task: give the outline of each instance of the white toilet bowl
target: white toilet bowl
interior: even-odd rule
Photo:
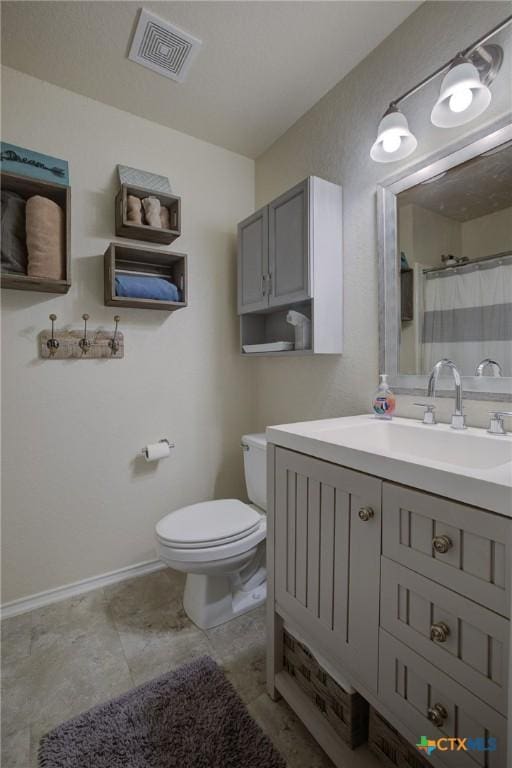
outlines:
[[[242,440],[247,487],[251,498],[259,503],[261,507],[234,499],[227,499],[204,502],[179,509],[162,518],[156,527],[160,559],[170,567],[187,574],[183,602],[185,611],[195,624],[203,629],[219,625],[260,605],[266,598],[265,540],[266,536],[266,517],[264,512],[266,489],[266,441],[264,435],[246,435]]]

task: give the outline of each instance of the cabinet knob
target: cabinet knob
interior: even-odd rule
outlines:
[[[438,727],[442,727],[444,723],[448,716],[447,709],[441,704],[437,703],[430,707],[427,711],[427,717],[429,721],[433,724]]]
[[[432,641],[440,643],[444,643],[447,639],[450,633],[449,627],[443,622],[439,622],[432,625],[430,633]]]
[[[366,522],[373,518],[375,513],[374,514],[374,510],[370,507],[363,507],[359,509],[358,515],[361,521]]]
[[[449,537],[445,535],[441,535],[435,537],[432,542],[433,549],[440,554],[445,554],[453,547],[453,543]]]

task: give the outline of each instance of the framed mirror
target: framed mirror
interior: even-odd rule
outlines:
[[[442,157],[433,159],[423,166],[378,188],[379,302],[379,323],[380,371],[388,373],[390,384],[397,393],[425,394],[429,373],[438,359],[447,358],[454,362],[462,376],[464,394],[473,399],[512,400],[512,124],[506,124]],[[450,394],[453,385],[452,376],[439,380],[439,394]]]

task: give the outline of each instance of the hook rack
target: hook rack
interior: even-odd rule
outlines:
[[[40,357],[46,359],[122,359],[124,355],[124,337],[118,328],[120,320],[120,315],[114,316],[114,332],[99,330],[92,333],[88,328],[87,323],[89,319],[89,315],[85,313],[81,316],[85,324],[83,330],[55,330],[56,315],[52,313],[49,317],[51,324],[51,331],[45,330],[40,333]]]

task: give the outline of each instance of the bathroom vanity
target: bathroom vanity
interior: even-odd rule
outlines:
[[[336,765],[346,765],[346,747],[283,666],[283,628],[302,641],[327,664],[342,686],[352,686],[414,746],[422,735],[432,739],[447,737],[496,739],[496,751],[434,751],[428,758],[434,766],[504,768],[510,764],[507,724],[511,597],[512,487],[512,436],[493,436],[480,429],[454,430],[443,424],[429,426],[404,418],[382,423],[368,415],[272,427],[268,429],[268,560],[269,614],[268,691],[273,698],[281,694],[309,728]]]

